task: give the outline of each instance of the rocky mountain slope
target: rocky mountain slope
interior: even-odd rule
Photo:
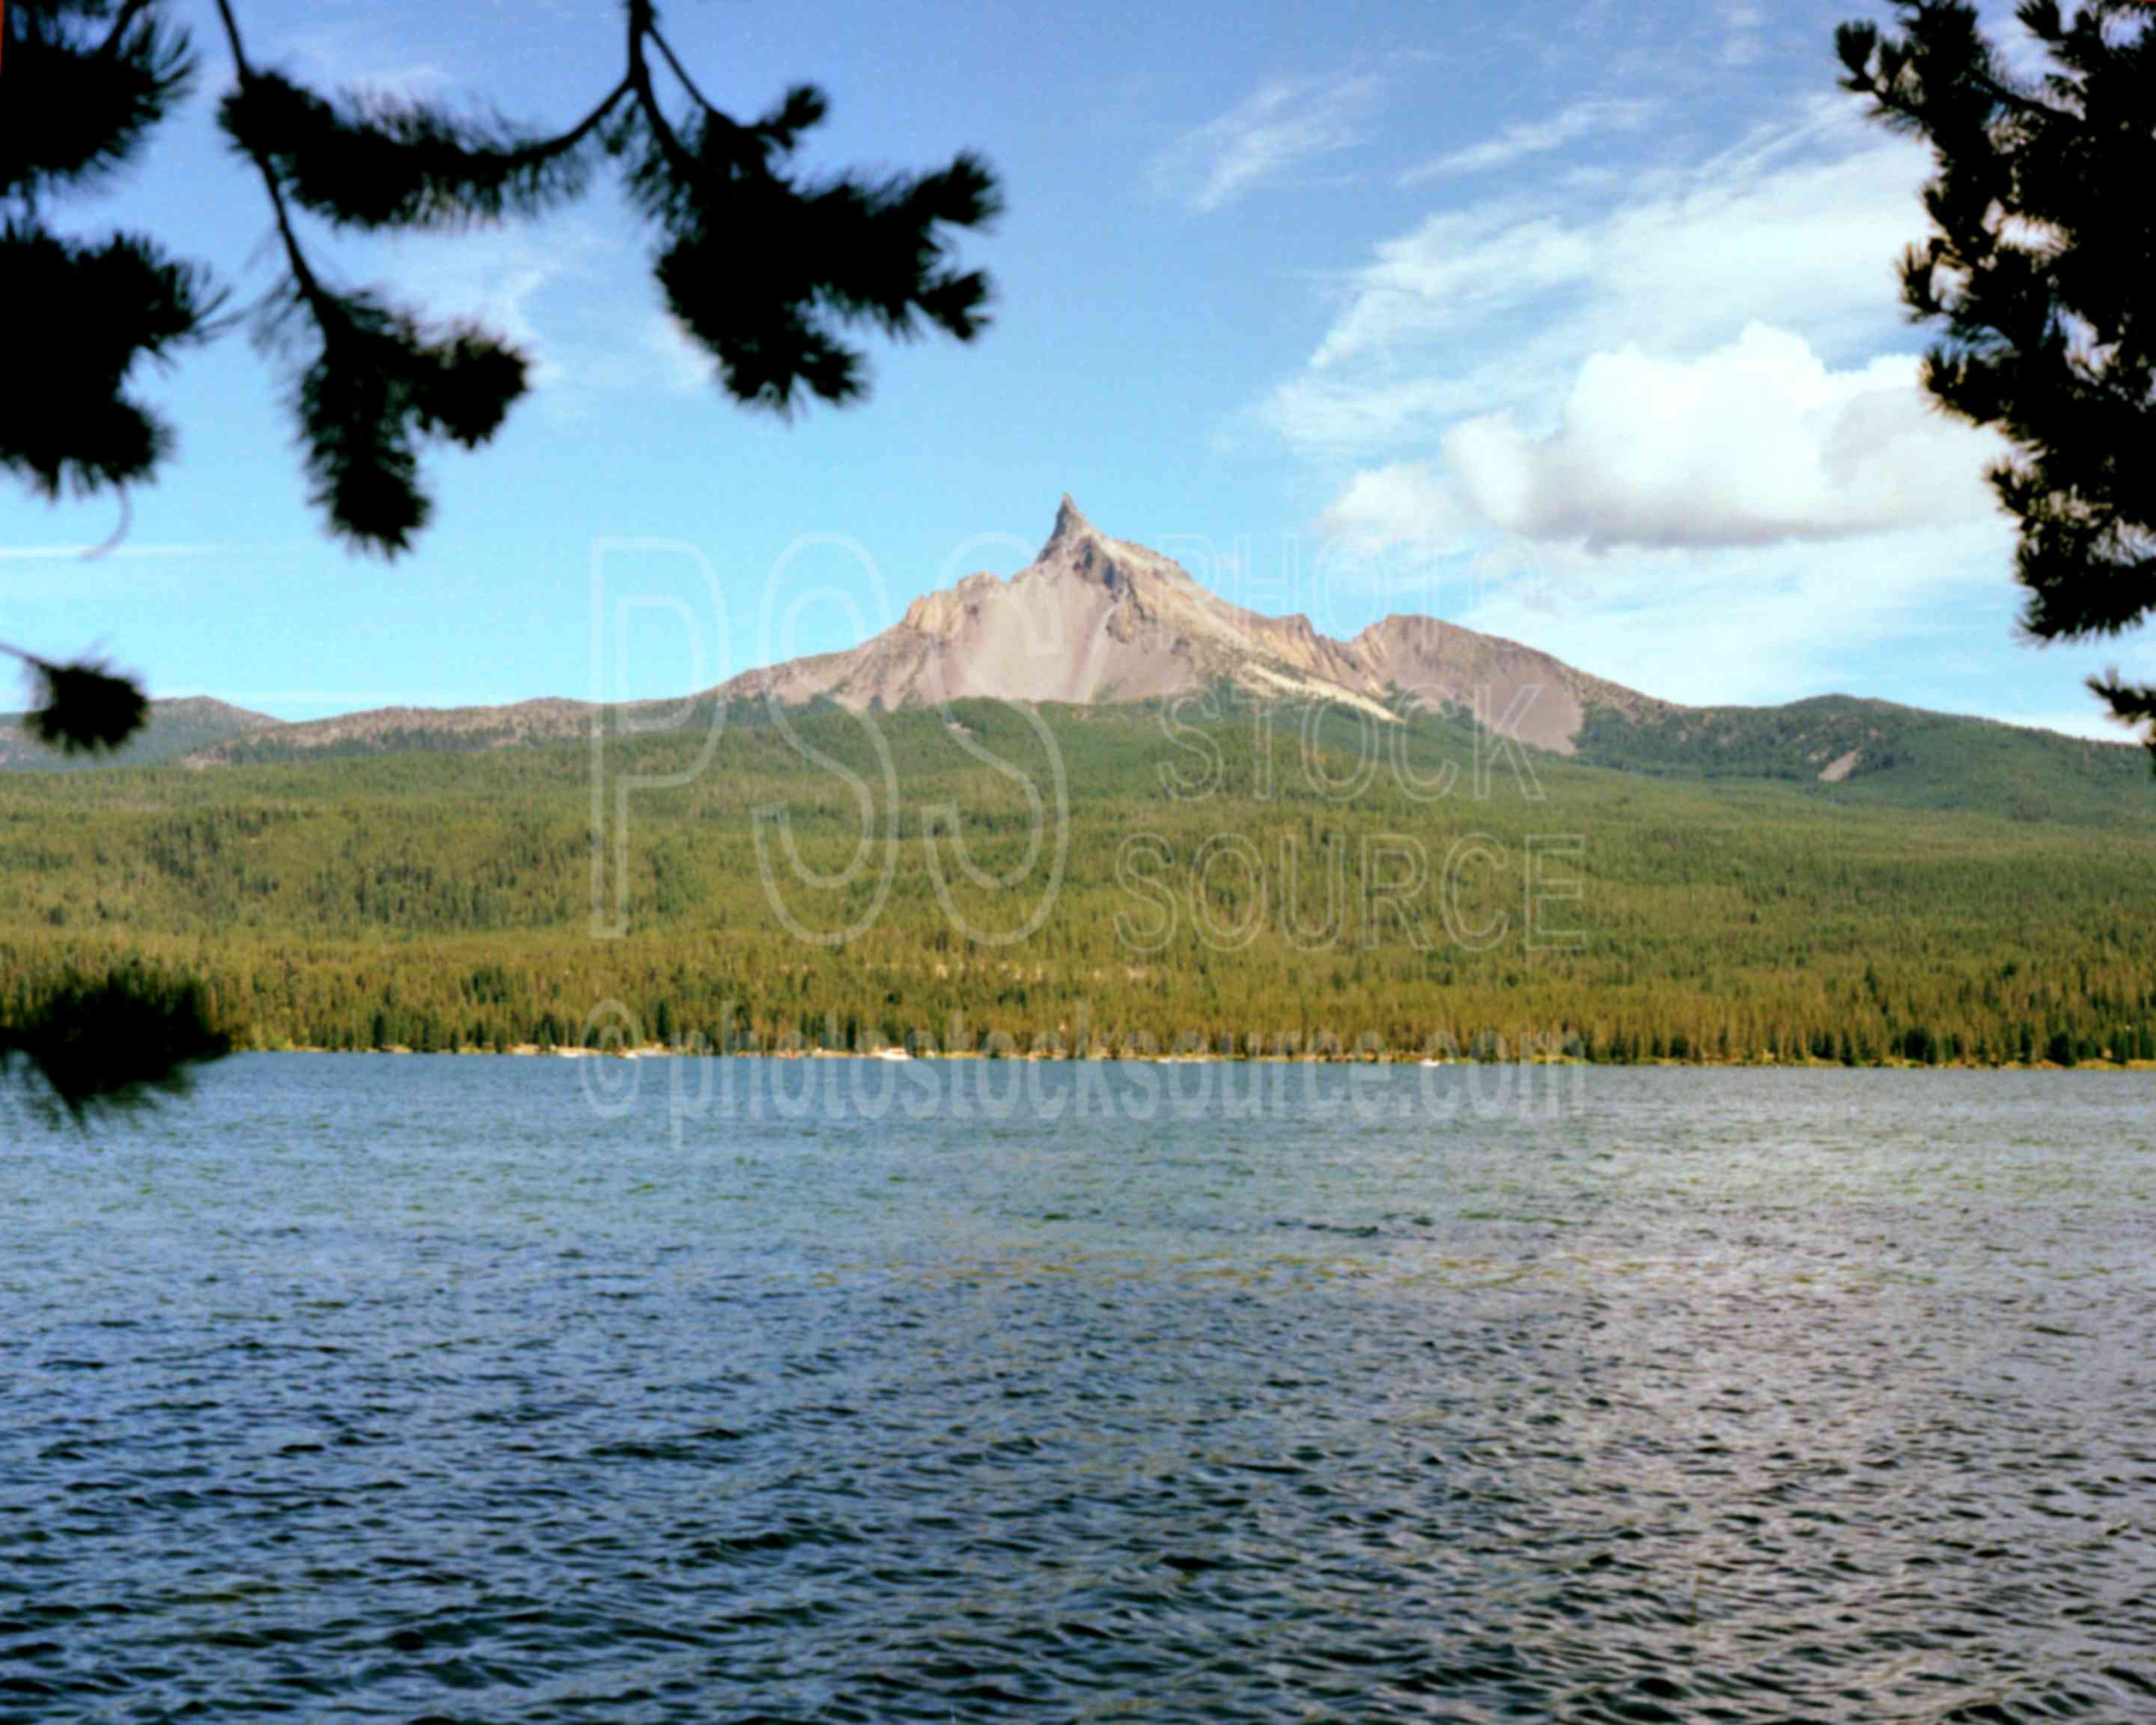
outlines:
[[[1214,594],[1171,559],[1096,529],[1066,495],[1047,542],[1032,563],[1007,578],[983,572],[915,600],[898,623],[854,648],[751,670],[709,692],[725,701],[831,701],[849,708],[901,710],[974,698],[1091,705],[1162,699],[1224,683],[1257,699],[1337,701],[1390,721],[1406,710],[1476,710],[1533,747],[1570,753],[1591,708],[1646,719],[1677,710],[1650,697],[1589,675],[1532,649],[1424,616],[1392,616],[1343,642],[1319,634],[1305,616],[1271,617]],[[191,764],[429,749],[470,752],[585,736],[594,710],[586,702],[549,698],[500,707],[379,710],[280,727],[273,733],[212,743],[191,756]]]
[[[1645,716],[1667,705],[1590,676],[1532,649],[1423,616],[1392,616],[1342,642],[1317,633],[1305,616],[1267,617],[1212,593],[1170,558],[1096,530],[1065,495],[1049,540],[1034,562],[1006,580],[983,572],[914,602],[900,623],[855,649],[752,672],[721,686],[726,697],[773,696],[788,704],[825,696],[849,707],[899,709],[973,697],[1089,704],[1165,698],[1224,682],[1252,696],[1289,701],[1332,700],[1390,720],[1403,710],[1483,707],[1525,742],[1569,753],[1590,706]]]
[[[1040,554],[1008,578],[982,572],[914,601],[899,622],[855,647],[749,671],[704,694],[735,704],[829,702],[854,710],[916,710],[978,699],[1101,706],[1224,688],[1246,700],[1337,703],[1392,722],[1419,712],[1472,716],[1539,749],[1626,772],[1666,777],[1798,781],[1857,796],[1939,806],[1993,807],[2040,813],[2105,809],[2148,776],[2139,750],[1835,695],[1771,708],[1688,708],[1592,676],[1535,649],[1423,615],[1393,615],[1343,640],[1319,634],[1305,616],[1266,616],[1210,592],[1170,558],[1096,529],[1066,495]],[[589,734],[597,709],[583,701],[543,699],[494,707],[381,709],[289,726],[205,701],[160,703],[149,736],[121,757],[126,762],[182,757],[192,767],[427,752],[470,753],[579,739]],[[0,743],[0,766],[52,766],[22,737]],[[598,711],[601,723],[634,732],[640,706]]]

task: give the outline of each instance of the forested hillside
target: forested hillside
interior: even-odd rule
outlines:
[[[2148,753],[2128,744],[2072,738],[2057,733],[1845,696],[1828,696],[1774,707],[1665,708],[1641,715],[1590,707],[1577,744],[1580,760],[1636,772],[1684,778],[1766,779],[1817,785],[1843,800],[1921,808],[1983,810],[2016,819],[2113,822],[2152,799]]]
[[[485,1047],[579,1040],[598,1002],[623,1002],[644,1035],[734,1047],[793,1038],[849,1043],[1004,1032],[1018,1048],[1346,1047],[1370,1036],[1401,1052],[1572,1040],[1593,1059],[2086,1060],[2156,1057],[2156,922],[2147,912],[2156,847],[2156,793],[2133,777],[2107,820],[2041,821],[2005,814],[1878,806],[1857,787],[1649,777],[1534,754],[1531,784],[1501,757],[1479,796],[1472,734],[1440,720],[1414,721],[1396,756],[1383,727],[1335,721],[1306,743],[1291,714],[1265,731],[1248,707],[1200,725],[1146,707],[1044,710],[1046,742],[1024,711],[987,703],[876,720],[899,795],[894,814],[870,726],[829,710],[777,724],[735,716],[688,783],[628,791],[628,932],[594,938],[592,752],[583,747],[9,778],[0,788],[0,996],[19,1012],[55,977],[136,955],[208,982],[221,1017],[261,1045]],[[613,907],[612,812],[620,784],[695,769],[703,744],[686,737],[608,744],[600,908]],[[854,879],[814,891],[793,878],[788,842],[815,874]],[[1047,813],[1029,868],[1033,789]],[[858,786],[876,819],[864,848]],[[1050,891],[1059,832],[1067,843],[1060,886]]]

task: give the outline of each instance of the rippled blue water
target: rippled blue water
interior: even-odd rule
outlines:
[[[0,1717],[547,1720],[2156,1718],[2156,1087],[2130,1074],[1072,1069],[257,1056],[227,1062],[190,1101],[88,1142],[11,1118],[0,1255]]]

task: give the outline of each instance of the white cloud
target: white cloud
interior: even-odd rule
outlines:
[[[1273,427],[1307,453],[1353,463],[1324,525],[1362,543],[1430,547],[1483,529],[1590,545],[1740,545],[1847,536],[1986,513],[1991,503],[1980,475],[1995,445],[1926,408],[1912,357],[1876,350],[1904,342],[1892,260],[1924,223],[1916,193],[1928,167],[1920,147],[1872,132],[1835,105],[1815,100],[1702,162],[1642,171],[1621,201],[1598,203],[1591,188],[1563,184],[1441,211],[1388,243],[1348,279],[1339,311],[1301,374],[1276,389],[1265,411]]]
[[[1507,127],[1495,136],[1412,168],[1400,176],[1398,183],[1404,188],[1448,176],[1481,172],[1506,166],[1522,158],[1553,151],[1599,131],[1634,130],[1645,124],[1655,105],[1643,100],[1593,100],[1577,103],[1543,121],[1518,123]]]
[[[1397,457],[1404,440],[1433,440],[1455,419],[1508,408],[1548,410],[1568,388],[1587,355],[1633,345],[1665,354],[1691,355],[1732,340],[1753,321],[1795,331],[1830,356],[1906,341],[1892,265],[1922,227],[1916,194],[1923,167],[1896,140],[1830,162],[1793,164],[1747,185],[1736,167],[1689,177],[1602,211],[1538,210],[1514,199],[1485,202],[1433,216],[1349,277],[1340,310],[1301,372],[1278,385],[1261,406],[1260,417],[1292,444],[1317,452]]]
[[[1365,554],[1401,547],[1443,556],[1464,551],[1469,536],[1482,524],[1473,517],[1458,489],[1430,461],[1403,461],[1358,472],[1321,519],[1320,530],[1328,536],[1350,541]]]
[[[1582,367],[1553,429],[1542,437],[1524,434],[1509,413],[1474,418],[1452,429],[1442,443],[1447,466],[1472,511],[1496,526],[1536,539],[1583,542],[1587,547],[1755,545],[1786,538],[1835,538],[1926,522],[1951,521],[1986,514],[1994,506],[1981,471],[1999,449],[1994,439],[1933,409],[1920,388],[1915,357],[1887,355],[1848,372],[1831,372],[1800,336],[1755,323],[1734,342],[1686,362],[1651,357],[1635,347],[1591,356]]]
[[[1675,700],[1702,703],[1780,701],[1839,688],[1950,708],[2007,702],[2014,683],[2012,531],[1981,478],[1996,444],[1933,412],[1920,389],[1893,267],[1901,249],[1923,233],[1924,151],[1866,124],[1846,105],[1819,97],[1706,159],[1623,163],[1623,177],[1599,182],[1557,165],[1501,196],[1455,197],[1340,277],[1336,311],[1302,367],[1267,398],[1262,417],[1332,483],[1321,526],[1348,588],[1395,608],[1431,609],[1472,628],[1531,643],[1596,674]],[[2082,670],[2056,655],[2040,670],[2048,711]]]
[[[2012,607],[2010,527],[2001,520],[1978,520],[1945,528],[1907,529],[1825,546],[1791,542],[1722,549],[1672,548],[1594,555],[1550,547],[1543,580],[1487,585],[1458,621],[1483,631],[1527,641],[1582,669],[1670,700],[1699,705],[1774,703],[1830,691],[1922,701],[1910,684],[1922,667],[1952,661],[1967,650],[1961,630],[1977,617],[1991,663]]]
[[[557,298],[583,272],[586,262],[607,252],[594,229],[579,218],[567,218],[539,228],[481,228],[446,235],[403,235],[383,243],[383,255],[393,260],[397,300],[430,321],[471,320],[514,343],[531,362],[531,382],[542,389],[567,382],[572,371],[560,335],[561,320],[542,316],[542,302]]]
[[[1922,146],[1863,127],[1836,107],[1811,110],[1793,125],[1760,131],[1738,146],[1698,164],[1640,172],[1628,198],[1606,203],[1591,186],[1529,203],[1521,197],[1483,200],[1431,215],[1410,232],[1378,244],[1371,260],[1346,278],[1340,310],[1312,356],[1310,369],[1337,388],[1356,386],[1355,362],[1388,378],[1409,362],[1425,369],[1483,352],[1494,333],[1517,355],[1553,348],[1575,365],[1582,352],[1634,342],[1676,350],[1727,339],[1749,321],[1767,321],[1838,343],[1899,322],[1895,259],[1924,226],[1917,194],[1929,164]]]
[[[1527,641],[1598,675],[1681,702],[1781,701],[1843,685],[1859,694],[1895,690],[1894,675],[1862,664],[1869,644],[1888,639],[1926,644],[1912,660],[1944,664],[1965,624],[1989,659],[2010,634],[2012,531],[1980,478],[1993,447],[1987,437],[1930,412],[1907,356],[1889,356],[1836,372],[1795,336],[1757,326],[1733,342],[1689,362],[1650,357],[1634,347],[1589,358],[1550,431],[1530,437],[1506,413],[1461,421],[1440,443],[1441,457],[1390,462],[1356,471],[1320,521],[1321,531],[1359,558],[1368,588],[1488,633]]]
[[[1207,213],[1319,157],[1348,149],[1362,140],[1362,121],[1379,91],[1379,80],[1371,76],[1351,76],[1325,81],[1274,81],[1265,85],[1228,113],[1185,134],[1155,159],[1151,170],[1155,191]]]

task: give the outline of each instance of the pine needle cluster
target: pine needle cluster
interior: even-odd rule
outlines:
[[[2150,483],[2148,450],[2156,447],[2156,35],[2148,6],[2123,0],[2085,0],[2068,18],[2056,0],[2027,0],[2017,14],[2051,64],[2042,76],[2018,75],[1982,32],[1974,8],[1959,0],[1898,0],[1898,33],[1857,21],[1836,33],[1846,89],[1868,98],[1877,118],[1932,145],[1937,169],[1923,198],[1933,231],[1902,260],[1902,296],[1913,317],[1945,330],[1926,358],[1925,385],[1948,413],[2002,433],[2011,447],[1989,475],[1999,500],[2018,524],[2016,577],[2027,593],[2022,623],[2030,635],[2045,641],[2117,635],[2156,609],[2156,485]],[[2114,670],[2090,685],[2156,750],[2156,687],[2126,684]]]
[[[283,370],[311,499],[332,535],[356,550],[393,557],[410,549],[433,512],[421,459],[428,444],[485,445],[530,385],[531,362],[509,339],[475,322],[436,320],[384,286],[343,284],[321,254],[340,231],[459,230],[546,215],[582,195],[610,167],[653,231],[652,274],[666,308],[711,360],[714,383],[736,403],[786,414],[812,400],[844,404],[866,394],[867,357],[855,331],[905,340],[931,331],[970,341],[987,324],[988,277],[955,261],[956,236],[986,224],[999,208],[993,174],[971,153],[926,173],[815,177],[798,162],[801,144],[827,113],[822,93],[801,85],[760,117],[739,120],[707,100],[668,38],[653,0],[622,0],[619,76],[579,120],[557,132],[405,97],[321,91],[250,59],[234,0],[215,5],[233,81],[216,110],[225,140],[262,186],[282,267],[275,286],[237,318],[208,264],[172,257],[151,234],[120,231],[84,241],[50,225],[54,206],[95,193],[139,159],[198,79],[198,53],[167,0],[9,0],[0,38],[0,275],[17,331],[0,405],[0,465],[47,498],[120,490],[152,480],[174,447],[174,430],[130,389],[145,360],[160,363],[242,321]],[[64,745],[97,747],[100,736],[69,728],[70,705],[46,703]]]

